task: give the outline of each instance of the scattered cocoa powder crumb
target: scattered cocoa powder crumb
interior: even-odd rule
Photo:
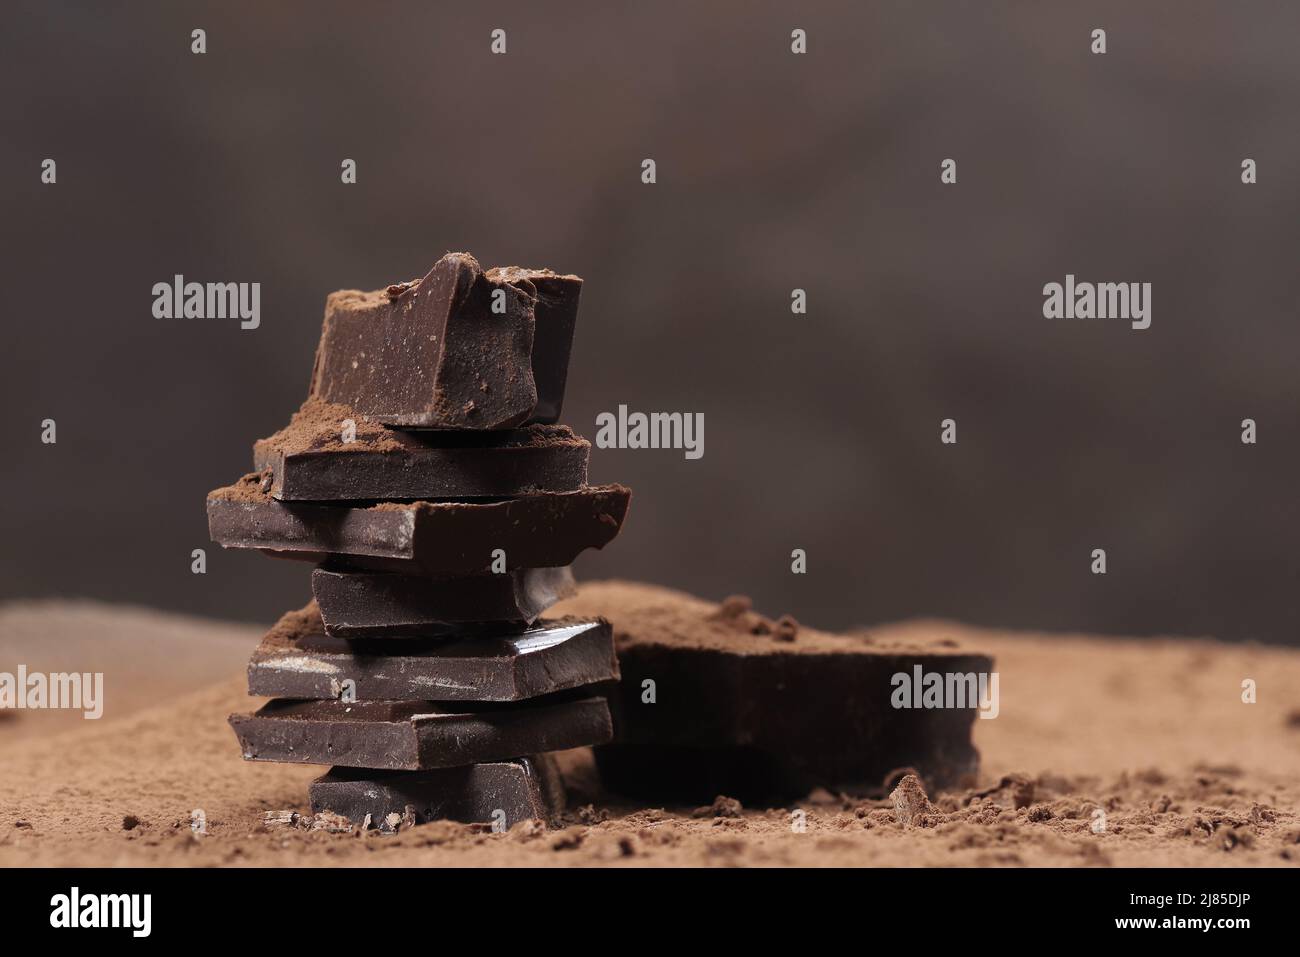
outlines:
[[[824,787],[819,786],[812,789],[805,798],[804,801],[809,804],[826,806],[844,803],[843,796],[834,794]]]
[[[1276,813],[1272,808],[1258,803],[1253,803],[1250,814],[1252,824],[1258,826],[1263,823],[1272,823],[1276,821]]]
[[[788,614],[782,616],[777,620],[774,631],[774,636],[775,640],[792,642],[796,640],[799,628],[798,621]]]
[[[1029,808],[1027,816],[1028,820],[1032,822],[1039,823],[1045,822],[1053,818],[1053,812],[1051,807],[1045,804],[1039,804]]]
[[[728,621],[735,621],[744,617],[752,609],[752,601],[748,596],[740,595],[731,595],[724,599],[713,614],[709,616],[711,620]]]
[[[930,824],[930,815],[935,811],[918,777],[912,773],[903,777],[899,784],[889,795],[894,807],[894,815],[897,822],[905,827],[912,826],[922,827]]]
[[[139,826],[142,822],[136,815],[128,814],[123,817],[122,824],[123,831],[124,830],[130,831]]]
[[[880,794],[887,795],[899,785],[904,778],[910,775],[916,777],[924,790],[924,778],[916,768],[905,766],[888,771],[883,779]]]
[[[1250,832],[1239,827],[1233,827],[1225,830],[1221,838],[1222,846],[1224,851],[1231,851],[1238,847],[1249,850],[1254,844],[1254,837]]]
[[[593,804],[587,804],[577,809],[576,816],[580,822],[587,825],[592,825],[601,823],[609,819],[609,811],[605,809],[596,809]]]
[[[558,833],[552,840],[550,845],[553,851],[576,850],[583,842],[585,838],[585,832],[576,827],[569,827]]]
[[[1028,808],[1034,802],[1035,790],[1035,785],[1033,781],[1019,776],[1012,776],[1012,782],[1011,791],[1014,809]]]
[[[350,833],[354,826],[346,817],[333,812],[323,811],[318,813],[310,820],[310,831],[325,831],[329,833]]]
[[[306,827],[309,822],[304,820],[304,816],[298,812],[290,810],[271,810],[264,812],[262,824],[268,829],[288,827]]]
[[[991,797],[1005,791],[1009,791],[1015,809],[1026,808],[1034,803],[1037,787],[1034,781],[1023,774],[1013,773],[1002,777],[997,784],[992,787],[972,792],[966,795],[965,803],[970,804],[978,800]]]
[[[547,828],[543,821],[536,819],[526,819],[518,822],[510,828],[508,834],[511,839],[522,842],[526,842],[537,838],[546,832]]]
[[[414,280],[392,284],[386,287],[385,291],[389,299],[396,299],[420,284],[419,278]]]
[[[691,813],[694,818],[731,818],[740,817],[744,808],[739,800],[719,794],[711,805],[697,808]]]
[[[758,636],[773,634],[778,625],[759,613],[753,611],[751,598],[743,595],[733,595],[727,597],[718,607],[705,616],[705,620],[721,624],[732,630]],[[790,621],[796,634],[798,626],[792,617]],[[783,638],[781,640],[792,640],[792,638]]]

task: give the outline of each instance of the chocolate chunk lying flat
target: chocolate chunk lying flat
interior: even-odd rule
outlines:
[[[332,812],[360,824],[368,817],[377,825],[393,813],[403,817],[408,806],[414,809],[415,824],[444,819],[470,823],[496,823],[504,813],[502,824],[507,829],[520,821],[534,819],[553,822],[563,809],[565,797],[562,776],[549,754],[504,761],[476,764],[463,767],[422,771],[380,772],[362,769],[336,768],[312,782],[309,789],[312,813]]]
[[[284,557],[320,562],[332,554],[346,556],[350,567],[440,578],[463,577],[491,573],[493,549],[504,549],[510,567],[530,568],[567,566],[586,548],[601,548],[618,534],[628,507],[631,491],[620,485],[596,486],[565,493],[542,493],[488,503],[450,502],[385,503],[368,507],[280,503],[261,489],[261,477],[254,472],[232,485],[209,493],[207,504],[210,536],[224,547],[261,549]]]
[[[519,267],[497,267],[485,273],[489,280],[518,284],[526,291],[531,287],[538,296],[534,305],[535,331],[532,358],[532,367],[537,393],[537,405],[531,420],[544,423],[557,422],[562,406],[572,343],[583,280],[575,275],[559,275],[548,269],[530,269]]]
[[[548,620],[517,634],[485,634],[466,639],[346,640],[325,635],[315,602],[302,609],[285,614],[260,643],[248,663],[248,679],[250,695],[302,699],[338,699],[345,681],[351,681],[356,700],[419,700],[495,702],[517,701],[618,679],[619,672],[609,623],[588,619]]]
[[[559,599],[575,592],[573,576],[568,567],[520,569],[505,573],[441,580],[379,572],[353,572],[324,567],[313,571],[312,589],[328,634],[346,638],[421,636],[438,634],[472,625],[475,632],[482,627],[526,626]]]
[[[613,736],[609,710],[603,697],[508,705],[449,705],[428,701],[379,701],[365,702],[273,700],[253,714],[235,714],[229,718],[246,760],[308,763],[391,770],[417,770],[459,766],[507,759],[523,755],[605,743]]]
[[[383,424],[410,427],[477,429],[507,429],[528,421],[538,403],[532,368],[536,291],[525,281],[507,283],[487,278],[472,255],[451,252],[438,261],[422,279],[372,292],[342,290],[329,295],[311,385],[311,395],[329,402],[343,403]]]
[[[676,800],[703,803],[720,793],[751,800],[799,796],[820,785],[834,791],[871,791],[894,769],[908,765],[920,771],[928,785],[950,786],[978,767],[978,753],[970,742],[977,698],[973,690],[960,707],[895,708],[896,674],[914,682],[915,671],[977,678],[992,671],[991,658],[929,641],[886,641],[831,634],[762,618],[742,599],[729,599],[722,607],[683,594],[648,586],[594,583],[553,610],[557,613],[607,617],[613,624],[623,680],[611,691],[617,736],[614,745],[596,751],[602,780],[613,790],[655,801]],[[642,702],[642,685],[648,679],[655,681],[656,703]]]
[[[562,425],[536,425],[514,430],[487,432],[453,431],[402,432],[369,421],[347,406],[309,399],[294,416],[289,426],[254,445],[254,469],[271,472],[271,497],[288,501],[313,501],[511,497],[538,491],[571,491],[585,485],[591,444]],[[351,441],[343,440],[348,421],[356,432]]]

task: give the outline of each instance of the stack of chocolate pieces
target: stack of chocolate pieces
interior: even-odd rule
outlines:
[[[339,291],[329,297],[308,399],[285,429],[254,445],[255,472],[207,496],[210,536],[221,545],[314,562],[311,604],[282,616],[249,663],[249,693],[274,698],[257,712],[230,717],[246,759],[333,765],[310,789],[312,808],[379,825],[442,818],[510,825],[523,818],[554,818],[564,794],[548,752],[607,742],[613,734],[606,698],[595,687],[619,678],[610,625],[601,619],[539,619],[547,608],[574,590],[569,564],[586,548],[603,548],[620,530],[631,497],[627,487],[586,485],[589,443],[558,422],[582,280],[518,267],[483,271],[469,254],[447,254],[421,279],[374,292]]]

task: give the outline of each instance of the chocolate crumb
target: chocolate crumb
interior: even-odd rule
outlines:
[[[123,831],[124,830],[130,831],[139,826],[142,822],[136,815],[128,814],[123,817],[122,824]]]
[[[816,786],[806,796],[804,800],[807,804],[827,806],[844,803],[842,797],[832,793],[827,788],[820,786]]]
[[[544,834],[547,829],[544,821],[536,819],[526,819],[518,822],[510,828],[508,834],[513,840],[522,841],[532,840]]]
[[[1035,785],[1033,781],[1025,778],[1013,777],[1012,786],[1012,795],[1013,805],[1016,809],[1027,808],[1034,802],[1035,792]]]
[[[272,810],[264,812],[262,823],[265,828],[269,829],[283,827],[303,827],[308,823],[299,812],[288,810]]]
[[[1270,807],[1255,802],[1252,806],[1250,813],[1250,817],[1251,823],[1258,827],[1262,824],[1276,822],[1276,812]]]
[[[924,790],[924,778],[917,769],[909,766],[903,766],[887,772],[883,779],[880,792],[883,796],[888,794],[901,783],[902,779],[909,775],[916,777]]]
[[[345,816],[329,811],[322,811],[315,814],[310,823],[310,831],[325,831],[329,833],[351,833],[353,825]]]
[[[788,614],[782,616],[777,620],[774,631],[774,638],[779,641],[793,642],[797,638],[799,627],[798,621]]]
[[[1223,851],[1230,851],[1239,846],[1246,849],[1252,848],[1255,842],[1254,835],[1240,827],[1230,827],[1222,833],[1221,844]]]
[[[711,617],[713,620],[734,621],[741,618],[752,609],[752,601],[748,596],[740,595],[732,595],[725,598]]]
[[[910,826],[925,827],[931,823],[930,815],[935,812],[918,777],[913,774],[906,774],[890,795],[894,808],[895,819],[906,828]]]
[[[743,806],[739,800],[719,794],[711,805],[696,808],[691,815],[696,818],[739,818],[742,814]]]
[[[585,832],[575,826],[559,832],[552,840],[550,845],[553,851],[576,850],[583,842],[585,838]]]
[[[605,809],[597,809],[594,805],[589,803],[579,808],[576,813],[577,818],[582,824],[591,825],[602,823],[609,819],[609,812]]]

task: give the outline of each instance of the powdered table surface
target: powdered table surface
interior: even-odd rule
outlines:
[[[521,825],[505,835],[443,821],[365,837],[261,824],[266,810],[307,810],[307,785],[320,769],[243,762],[225,715],[257,705],[246,697],[241,663],[264,630],[102,605],[45,603],[0,609],[0,644],[9,663],[44,669],[56,648],[59,667],[72,669],[95,653],[95,668],[105,671],[107,708],[100,722],[32,710],[0,718],[0,864],[503,865],[915,865],[1287,865],[1300,860],[1300,719],[1289,715],[1291,690],[1300,686],[1300,652],[1193,640],[1142,641],[1005,633],[931,621],[870,629],[876,643],[952,641],[994,656],[1001,676],[1001,714],[974,724],[984,769],[976,789],[928,795],[934,810],[915,815],[923,826],[900,825],[893,800],[843,801],[824,792],[783,808],[738,808],[724,799],[707,808],[644,808],[600,796],[586,752],[563,754],[571,794],[566,826],[547,830]],[[587,583],[554,614],[605,615],[625,634],[653,608],[689,621],[700,608],[678,593],[641,584]],[[209,644],[230,650],[230,668],[213,663],[212,684],[194,692],[163,686],[144,660],[159,651],[161,634],[173,636],[167,648],[207,657]],[[1259,682],[1259,704],[1241,703],[1242,679]],[[93,650],[106,633],[113,636],[116,664]],[[195,809],[204,811],[208,834],[194,837],[189,823]],[[789,827],[793,808],[805,808],[807,828],[800,834]],[[139,653],[124,648],[122,636],[139,632]],[[1106,815],[1103,833],[1092,832],[1097,808]]]

